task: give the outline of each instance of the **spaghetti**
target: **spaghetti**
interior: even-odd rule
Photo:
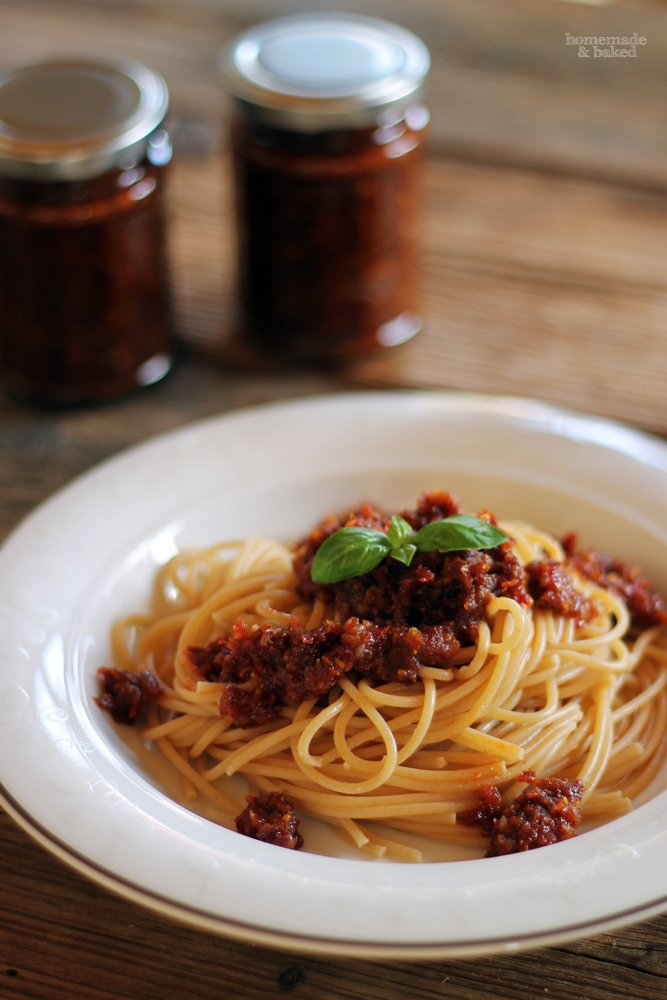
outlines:
[[[419,557],[411,568],[391,566],[399,588],[418,578],[422,589],[435,585],[427,578],[437,556],[440,575],[468,573],[469,588],[442,624],[411,626],[408,613],[371,621],[347,616],[354,586],[366,602],[379,577],[368,574],[348,585],[312,587],[303,565],[341,522],[328,521],[293,553],[278,542],[256,537],[174,557],[157,575],[151,614],[126,617],[112,628],[112,647],[117,666],[134,674],[146,671],[160,679],[161,693],[147,700],[142,738],[153,740],[181,775],[187,800],[203,794],[230,817],[240,812],[225,779],[241,773],[255,791],[328,823],[369,855],[418,861],[421,852],[401,841],[402,832],[484,849],[484,823],[472,825],[481,800],[510,807],[533,775],[583,783],[582,816],[607,819],[625,811],[656,774],[667,748],[667,647],[658,627],[667,614],[636,574],[615,562],[616,571],[587,580],[568,539],[566,545],[522,522],[500,523],[510,540],[479,559],[475,577],[469,553]],[[393,673],[362,666],[371,629],[410,646],[413,666],[406,673],[403,653]],[[282,687],[266,685],[266,670],[275,670],[267,650],[274,648],[292,668]],[[374,508],[364,508],[351,523],[387,524]],[[633,582],[647,612],[631,624]],[[434,510],[432,493],[410,516]],[[480,620],[461,614],[477,600]],[[300,650],[294,660],[284,659],[286,647]],[[386,645],[373,663],[387,664]],[[415,585],[410,601],[426,600]]]

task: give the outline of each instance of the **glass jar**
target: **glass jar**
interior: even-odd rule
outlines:
[[[421,329],[418,289],[418,216],[422,143],[429,115],[420,98],[430,59],[423,43],[404,29],[372,18],[331,15],[312,15],[284,18],[258,26],[240,36],[222,58],[222,71],[237,105],[231,131],[237,202],[241,327],[267,351],[304,362],[340,361],[407,341]]]
[[[60,405],[109,399],[162,378],[172,365],[163,201],[164,168],[171,158],[170,138],[161,126],[168,104],[167,88],[160,76],[137,64],[70,60],[27,67],[0,78],[0,374],[6,386],[20,394]]]

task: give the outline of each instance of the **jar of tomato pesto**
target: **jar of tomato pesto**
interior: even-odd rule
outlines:
[[[408,340],[422,328],[418,294],[417,228],[422,144],[429,115],[421,96],[430,61],[427,48],[415,35],[393,24],[368,17],[327,14],[288,17],[265,23],[242,34],[221,57],[221,71],[235,102],[232,136],[237,202],[241,328],[269,352],[303,362],[343,361],[375,349],[388,348]]]
[[[169,137],[162,127],[168,104],[167,86],[159,75],[136,63],[64,59],[26,67],[0,76],[0,376],[9,390],[53,404],[70,404],[108,399],[159,380],[172,364],[163,209],[163,174],[172,152]]]

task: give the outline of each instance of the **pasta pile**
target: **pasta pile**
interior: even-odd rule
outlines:
[[[281,792],[299,811],[330,823],[348,840],[372,856],[418,861],[421,852],[401,840],[401,833],[422,835],[437,841],[484,848],[481,830],[461,822],[480,802],[475,792],[482,786],[496,786],[508,804],[525,785],[516,780],[525,771],[584,782],[583,817],[611,818],[631,807],[631,800],[648,785],[661,763],[667,743],[667,646],[654,627],[630,640],[628,607],[612,591],[575,577],[575,586],[598,602],[600,615],[585,626],[537,607],[524,608],[508,597],[498,596],[489,602],[476,645],[464,647],[448,668],[421,667],[417,682],[378,685],[345,673],[324,700],[284,706],[276,720],[244,730],[219,715],[223,684],[197,680],[186,650],[230,634],[236,621],[280,627],[291,621],[310,629],[336,614],[319,600],[307,604],[295,593],[291,553],[284,545],[258,537],[175,556],[158,574],[151,614],[133,615],[116,623],[111,636],[117,665],[131,671],[151,670],[160,679],[165,691],[150,706],[142,737],[155,743],[181,774],[186,798],[208,797],[231,818],[243,807],[224,785],[229,775],[242,774],[256,792]],[[501,523],[521,563],[545,558],[562,561],[565,556],[557,540],[523,523]]]

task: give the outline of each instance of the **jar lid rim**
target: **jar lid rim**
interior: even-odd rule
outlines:
[[[167,86],[160,74],[138,63],[129,60],[89,59],[71,57],[47,60],[8,71],[0,75],[0,173],[19,175],[27,170],[51,178],[92,176],[105,170],[127,150],[141,143],[161,124],[167,111],[169,98]]]
[[[228,91],[241,102],[269,112],[276,118],[282,116],[298,129],[300,119],[308,132],[318,125],[353,123],[395,103],[407,100],[419,92],[430,67],[430,55],[424,43],[409,30],[387,21],[360,15],[321,13],[283,17],[262,23],[237,36],[221,54],[219,68]]]

